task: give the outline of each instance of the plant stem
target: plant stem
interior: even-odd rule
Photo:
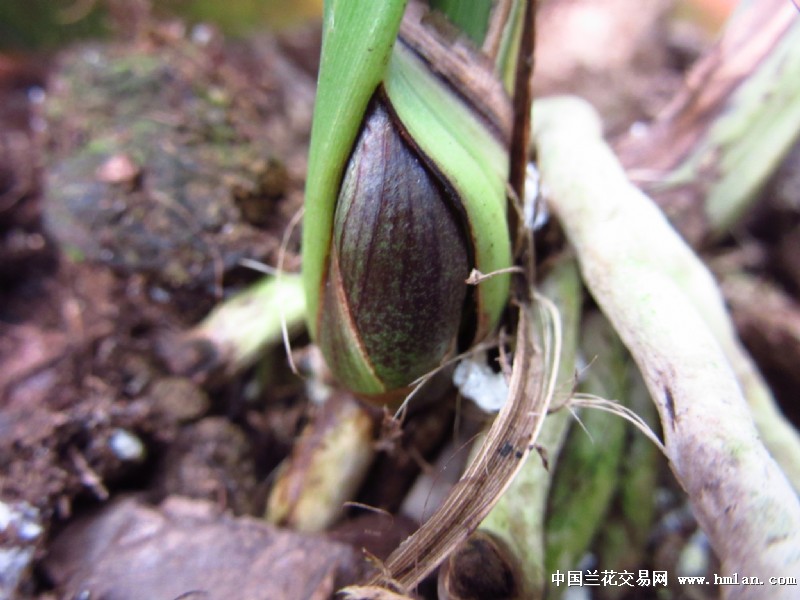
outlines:
[[[199,324],[184,334],[164,352],[174,371],[196,375],[201,371],[206,375],[221,372],[222,379],[227,379],[253,365],[263,354],[266,348],[281,343],[283,325],[290,333],[302,328],[306,316],[305,299],[300,276],[291,274],[282,274],[276,277],[265,277],[248,288],[219,305]]]
[[[634,435],[625,446],[619,476],[619,485],[614,503],[615,511],[605,518],[594,546],[599,565],[605,565],[618,571],[635,571],[642,563],[642,557],[646,556],[646,548],[652,529],[656,506],[655,494],[661,455],[657,447],[644,435]],[[658,417],[640,375],[635,369],[631,369],[627,390],[628,406],[650,426],[655,426]],[[617,597],[612,593],[609,597]],[[618,595],[622,595],[621,588]]]
[[[553,477],[553,485],[549,496],[546,528],[546,573],[571,570],[576,568],[602,523],[618,483],[619,470],[624,447],[626,421],[618,415],[588,407],[579,412],[580,426],[572,426]],[[589,364],[586,370],[586,379],[579,387],[583,392],[623,403],[627,401],[630,368],[629,357],[608,323],[600,314],[594,313],[585,318],[581,330],[581,348]],[[549,593],[557,593],[564,588],[550,588]]]

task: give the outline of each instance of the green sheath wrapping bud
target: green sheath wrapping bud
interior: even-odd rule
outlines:
[[[363,127],[346,170],[334,216],[334,234],[328,274],[322,300],[318,335],[319,343],[332,371],[361,394],[376,394],[403,387],[436,366],[453,350],[467,293],[465,281],[470,269],[469,250],[463,220],[451,195],[408,145],[380,99],[371,103]]]
[[[491,65],[468,44],[439,36],[427,26],[418,5],[411,5],[401,28],[402,1],[386,0],[386,4],[346,1],[326,3],[323,48],[309,162],[303,241],[303,276],[309,311],[309,329],[337,380],[350,391],[378,402],[397,402],[417,378],[434,369],[458,350],[457,346],[482,339],[493,330],[507,301],[509,282],[507,273],[493,277],[472,288],[465,281],[473,267],[489,274],[512,264],[506,213],[511,104]],[[374,19],[385,19],[382,34],[359,10],[370,10]],[[395,44],[398,28],[403,34]]]

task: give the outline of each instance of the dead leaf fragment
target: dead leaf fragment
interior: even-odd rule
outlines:
[[[155,598],[176,598],[191,592],[210,598],[246,598],[250,600],[326,600],[340,586],[357,580],[365,564],[359,553],[351,547],[330,541],[320,536],[302,535],[277,529],[257,519],[220,514],[213,503],[172,496],[158,507],[151,507],[131,497],[115,501],[98,512],[80,519],[65,529],[55,540],[43,567],[65,597],[77,597],[86,592],[93,598],[112,600],[149,600]]]

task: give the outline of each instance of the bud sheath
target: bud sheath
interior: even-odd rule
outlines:
[[[393,119],[383,101],[377,98],[370,106],[343,180],[334,218],[334,237],[319,323],[319,342],[332,370],[358,393],[374,394],[402,387],[435,367],[454,348],[468,287],[464,283],[470,269],[469,248],[457,201],[404,138],[399,124]]]
[[[488,274],[502,271],[512,263],[506,214],[511,104],[489,61],[467,42],[456,40],[431,25],[419,4],[411,5],[401,28],[398,17],[399,4],[391,2],[391,16],[373,7],[385,20],[391,39],[363,26],[354,13],[327,10],[323,46],[346,56],[351,62],[321,64],[318,106],[315,111],[307,187],[303,247],[304,272],[310,331],[339,383],[357,394],[382,402],[397,400],[417,378],[441,365],[457,348],[487,337],[494,328],[507,301],[510,278],[502,272],[471,289],[464,283],[472,268]],[[358,86],[358,98],[348,96],[351,86]],[[398,27],[403,32],[390,53]],[[361,59],[372,61],[369,70],[361,66]],[[346,19],[332,21],[334,12]]]

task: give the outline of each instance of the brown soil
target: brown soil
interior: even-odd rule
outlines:
[[[383,542],[408,528],[397,520],[384,535],[375,534],[385,523],[358,524],[339,534],[347,543],[277,530],[261,521],[269,474],[287,453],[303,422],[306,402],[302,384],[279,365],[269,384],[260,383],[263,373],[253,368],[233,381],[211,383],[201,365],[188,375],[170,370],[170,337],[191,327],[218,302],[259,277],[239,264],[246,257],[274,265],[286,226],[301,204],[319,35],[313,30],[234,44],[224,43],[214,31],[170,25],[154,26],[132,41],[80,46],[48,58],[0,57],[0,498],[6,523],[0,533],[0,545],[15,556],[16,568],[3,557],[0,597],[72,598],[327,598],[344,583],[356,581],[365,568],[358,548],[366,544],[364,531]],[[773,324],[738,287],[732,301],[738,323],[792,417],[799,418],[796,363],[774,349],[800,340],[766,334],[800,328],[798,246],[797,168],[772,183],[773,197],[751,220],[747,250],[727,253],[728,261],[770,281],[782,320]],[[662,42],[650,53],[611,54],[607,65],[589,65],[576,59],[570,86],[564,71],[542,67],[545,90],[576,90],[606,106],[612,133],[651,115],[680,79],[674,58],[685,54]],[[290,236],[287,267],[297,270],[299,235]],[[197,573],[205,574],[212,592],[191,587]],[[603,77],[603,69],[615,70],[616,89]],[[622,105],[610,96],[610,89],[622,90]],[[559,69],[570,56],[564,44]],[[634,41],[648,37],[637,29]]]

